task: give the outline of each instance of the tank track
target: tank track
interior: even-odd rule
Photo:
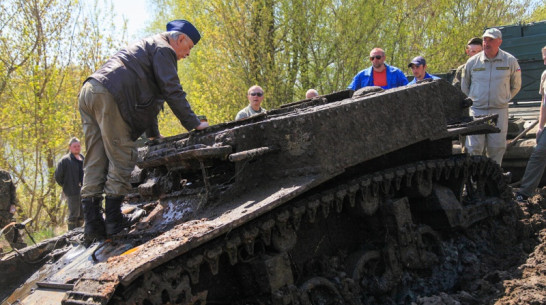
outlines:
[[[146,273],[127,287],[118,287],[109,304],[361,304],[380,303],[391,299],[390,291],[404,285],[404,272],[410,270],[435,274],[432,270],[440,268],[444,262],[442,251],[442,235],[453,230],[467,228],[475,223],[498,215],[507,208],[512,195],[499,166],[487,157],[459,155],[444,159],[422,161],[355,177],[338,178],[330,185],[325,185],[286,203],[281,207],[179,257]],[[438,189],[453,195],[459,205],[449,207],[424,198],[438,197]],[[81,303],[86,298],[86,304],[104,304],[106,300],[99,300],[91,296],[73,295],[69,292],[64,304]],[[319,235],[320,231],[326,229],[330,232],[341,229],[339,234],[354,242],[344,244],[333,236]],[[338,249],[325,249],[321,244],[326,238],[329,243],[341,245]],[[442,221],[431,221],[411,211],[428,211],[431,218]],[[339,217],[343,212],[353,216],[349,222],[346,217]]]

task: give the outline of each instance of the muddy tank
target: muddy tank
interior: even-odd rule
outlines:
[[[496,116],[467,117],[463,114],[470,103],[461,92],[442,79],[384,91],[372,88],[355,92],[343,91],[289,104],[263,114],[152,142],[139,150],[139,161],[131,179],[136,191],[125,199],[124,214],[143,208],[149,213],[129,230],[108,240],[85,247],[75,243],[60,255],[52,257],[6,300],[6,304],[235,304],[379,304],[410,302],[416,296],[409,293],[410,287],[430,291],[451,289],[457,283],[459,262],[447,256],[445,239],[485,220],[499,218],[510,208],[512,194],[498,165],[485,157],[453,154],[452,141],[460,135],[499,132],[494,123]],[[410,281],[418,273],[421,283]]]

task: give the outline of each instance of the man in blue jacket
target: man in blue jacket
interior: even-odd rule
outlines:
[[[388,89],[397,87],[407,85],[408,81],[403,72],[397,68],[384,63],[386,58],[384,50],[375,47],[370,53],[370,61],[372,62],[372,66],[359,72],[348,87],[348,89],[357,90],[363,87],[370,86],[379,86],[384,89]]]

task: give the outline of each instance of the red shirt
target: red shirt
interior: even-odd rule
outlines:
[[[373,70],[373,77],[374,85],[376,86],[380,86],[382,87],[387,86],[386,69],[385,69],[381,72],[375,72],[377,71]]]

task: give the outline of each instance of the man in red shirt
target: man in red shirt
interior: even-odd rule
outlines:
[[[370,53],[370,61],[372,62],[372,66],[359,72],[354,78],[352,82],[348,87],[348,89],[357,90],[363,87],[370,86],[379,86],[384,89],[388,89],[397,87],[407,85],[408,81],[403,72],[398,68],[385,64],[386,55],[384,50],[380,48],[374,48]]]

